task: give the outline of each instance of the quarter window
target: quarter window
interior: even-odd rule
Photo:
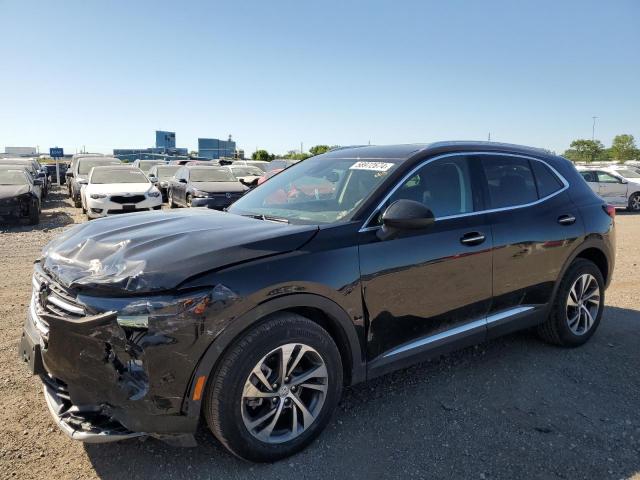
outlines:
[[[488,190],[490,202],[490,208],[501,208],[522,205],[534,202],[538,200],[536,185],[529,161],[521,158],[494,156],[481,158],[488,185]]]
[[[547,165],[539,161],[532,160],[530,162],[535,178],[539,198],[544,198],[563,188],[563,184]]]

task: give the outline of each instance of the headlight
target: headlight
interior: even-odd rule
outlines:
[[[106,198],[106,195],[104,194],[92,194],[89,196],[93,199],[97,199]]]
[[[194,197],[203,198],[207,198],[209,195],[209,193],[201,191],[195,190],[193,191],[193,195]]]
[[[158,197],[160,196],[160,192],[156,190],[152,191],[150,191],[146,194],[150,197]]]

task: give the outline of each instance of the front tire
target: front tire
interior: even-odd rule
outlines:
[[[174,208],[176,208],[176,204],[174,203],[172,191],[170,190],[169,189],[168,195],[168,199],[169,207],[173,209]]]
[[[604,309],[604,281],[601,271],[593,262],[580,258],[572,263],[561,282],[548,319],[538,327],[538,334],[545,342],[567,347],[574,347],[582,345],[588,341],[598,328]]]
[[[635,192],[629,199],[627,210],[634,212],[640,212],[640,192]]]
[[[287,313],[273,316],[245,334],[230,347],[210,380],[204,400],[204,413],[209,427],[218,440],[236,456],[250,461],[269,462],[287,457],[303,449],[316,438],[328,423],[341,395],[343,379],[341,358],[336,345],[330,335],[317,324],[297,314]]]
[[[40,203],[38,200],[34,200],[34,201],[31,206],[29,212],[29,225],[38,225],[40,221],[40,220],[39,216],[41,207],[40,208]]]

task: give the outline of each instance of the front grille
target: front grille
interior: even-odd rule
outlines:
[[[119,195],[121,196],[115,195],[117,196],[111,196],[110,199],[113,202],[121,204],[130,204],[137,203],[141,202],[145,200],[145,195],[133,195],[125,196]]]
[[[46,338],[48,334],[49,327],[45,320],[42,319],[40,313],[45,313],[69,319],[78,319],[84,317],[86,313],[84,308],[70,291],[60,285],[47,275],[37,263],[32,280],[33,289],[30,310],[31,316],[35,325],[42,335]]]
[[[118,210],[111,209],[107,211],[107,214],[110,215],[124,214],[131,213],[147,211],[149,211],[149,209],[145,208],[137,209],[133,208],[135,209],[126,209],[128,210],[120,209],[116,209]]]

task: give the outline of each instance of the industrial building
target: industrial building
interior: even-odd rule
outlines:
[[[156,131],[155,134],[156,139],[155,143],[155,147],[140,149],[114,149],[112,154],[116,157],[124,161],[131,162],[138,160],[161,159],[173,159],[176,157],[186,157],[189,149],[176,147],[176,136],[175,132],[163,131]]]
[[[227,141],[211,138],[198,138],[198,154],[200,157],[212,159],[218,159],[222,157],[230,158],[234,158],[236,154],[236,143],[232,139],[230,135]]]

